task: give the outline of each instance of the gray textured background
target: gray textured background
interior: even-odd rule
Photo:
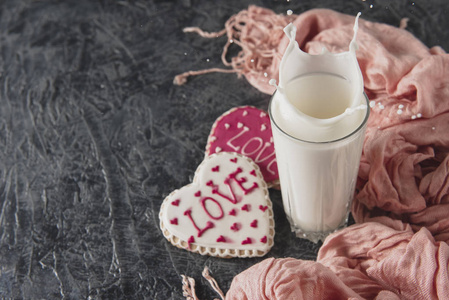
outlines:
[[[199,297],[209,299],[215,295],[200,274],[206,264],[225,292],[235,275],[263,259],[223,259],[206,257],[175,248],[164,239],[159,229],[158,212],[162,201],[167,194],[191,181],[194,171],[203,158],[206,140],[214,120],[226,110],[238,105],[253,105],[266,110],[269,98],[232,74],[211,74],[193,78],[185,86],[174,86],[172,82],[175,75],[188,70],[221,67],[220,54],[226,38],[208,39],[181,32],[185,26],[197,26],[210,31],[220,30],[230,16],[252,4],[268,7],[281,14],[291,9],[297,14],[315,7],[328,7],[354,16],[360,10],[363,18],[397,26],[401,18],[410,18],[408,29],[429,46],[439,45],[449,51],[448,1],[322,0],[280,1],[216,1],[196,0],[162,1],[47,1],[1,0],[0,8],[0,297],[57,299],[112,298],[182,299],[180,273],[197,279]],[[294,237],[284,216],[279,191],[271,191],[275,214],[276,230],[275,245],[267,257],[292,257],[313,260],[320,246]]]

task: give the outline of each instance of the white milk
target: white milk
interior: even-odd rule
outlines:
[[[345,225],[354,191],[368,116],[368,100],[363,92],[363,82],[355,55],[355,33],[349,52],[334,54],[325,51],[320,55],[310,55],[301,51],[295,41],[295,28],[290,25],[284,30],[291,40],[280,66],[280,81],[276,91],[272,98],[269,109],[279,172],[284,208],[293,231],[299,236],[314,240],[323,239],[331,232]]]

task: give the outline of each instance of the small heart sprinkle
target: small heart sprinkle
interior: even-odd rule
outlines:
[[[234,231],[238,231],[240,230],[240,226],[239,223],[235,223],[229,228]]]
[[[226,240],[224,236],[220,235],[217,239],[216,241],[219,242],[226,242]]]
[[[257,228],[257,222],[258,224],[257,220],[253,220],[250,224],[251,227],[256,228]]]
[[[219,166],[218,165],[212,168],[212,172],[218,172],[219,170]]]
[[[251,238],[248,237],[248,238],[242,241],[241,244],[244,245],[248,244],[252,244],[252,242]]]
[[[179,206],[180,200],[181,199],[177,199],[173,201],[170,203],[174,206]]]
[[[174,219],[170,220],[170,223],[174,225],[178,225],[178,219],[176,218],[172,218]]]
[[[263,243],[267,243],[267,237],[265,236],[263,237],[259,240]]]
[[[259,208],[261,210],[264,212],[268,209],[268,206],[266,206],[260,205]]]
[[[251,207],[247,204],[243,205],[241,209],[245,211],[249,212],[250,208]]]
[[[237,212],[235,209],[232,209],[229,213],[229,215],[234,216],[236,216]]]
[[[197,191],[194,195],[197,197],[200,197],[201,195],[201,191]]]

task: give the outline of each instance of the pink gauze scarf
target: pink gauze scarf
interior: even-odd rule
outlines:
[[[352,214],[358,223],[328,237],[319,252],[317,262],[304,261],[293,259],[267,259],[236,276],[225,298],[232,299],[375,299],[449,299],[448,259],[449,255],[449,123],[449,55],[440,47],[429,48],[404,29],[406,21],[399,28],[360,19],[357,40],[359,48],[356,53],[364,79],[365,91],[371,101],[371,110],[360,167],[356,194],[352,207]],[[353,32],[354,17],[325,9],[314,9],[298,15],[278,15],[270,10],[252,6],[227,20],[224,30],[218,33],[206,33],[196,28],[187,28],[185,32],[196,32],[208,38],[227,34],[228,38],[222,57],[223,63],[232,68],[187,72],[176,77],[175,84],[184,84],[188,76],[214,72],[232,72],[244,77],[262,93],[272,94],[275,88],[267,84],[270,78],[278,79],[278,67],[289,40],[281,31],[290,21],[298,28],[296,38],[300,48],[311,54],[320,54],[323,46],[333,53],[347,51]],[[243,48],[238,55],[226,62],[227,49],[233,42]]]

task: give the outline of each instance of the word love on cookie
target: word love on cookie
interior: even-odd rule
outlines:
[[[206,157],[196,171],[193,182],[173,192],[164,199],[160,212],[160,227],[165,237],[175,246],[200,254],[227,258],[234,257],[253,257],[265,255],[273,246],[274,226],[272,207],[266,184],[258,166],[249,158],[237,153],[221,152]]]
[[[206,155],[222,152],[222,151],[235,152],[251,158],[259,166],[265,180],[269,186],[277,185],[279,178],[275,153],[272,137],[271,124],[268,116],[266,112],[251,106],[243,106],[234,108],[226,112],[217,119],[213,125],[206,148]]]

